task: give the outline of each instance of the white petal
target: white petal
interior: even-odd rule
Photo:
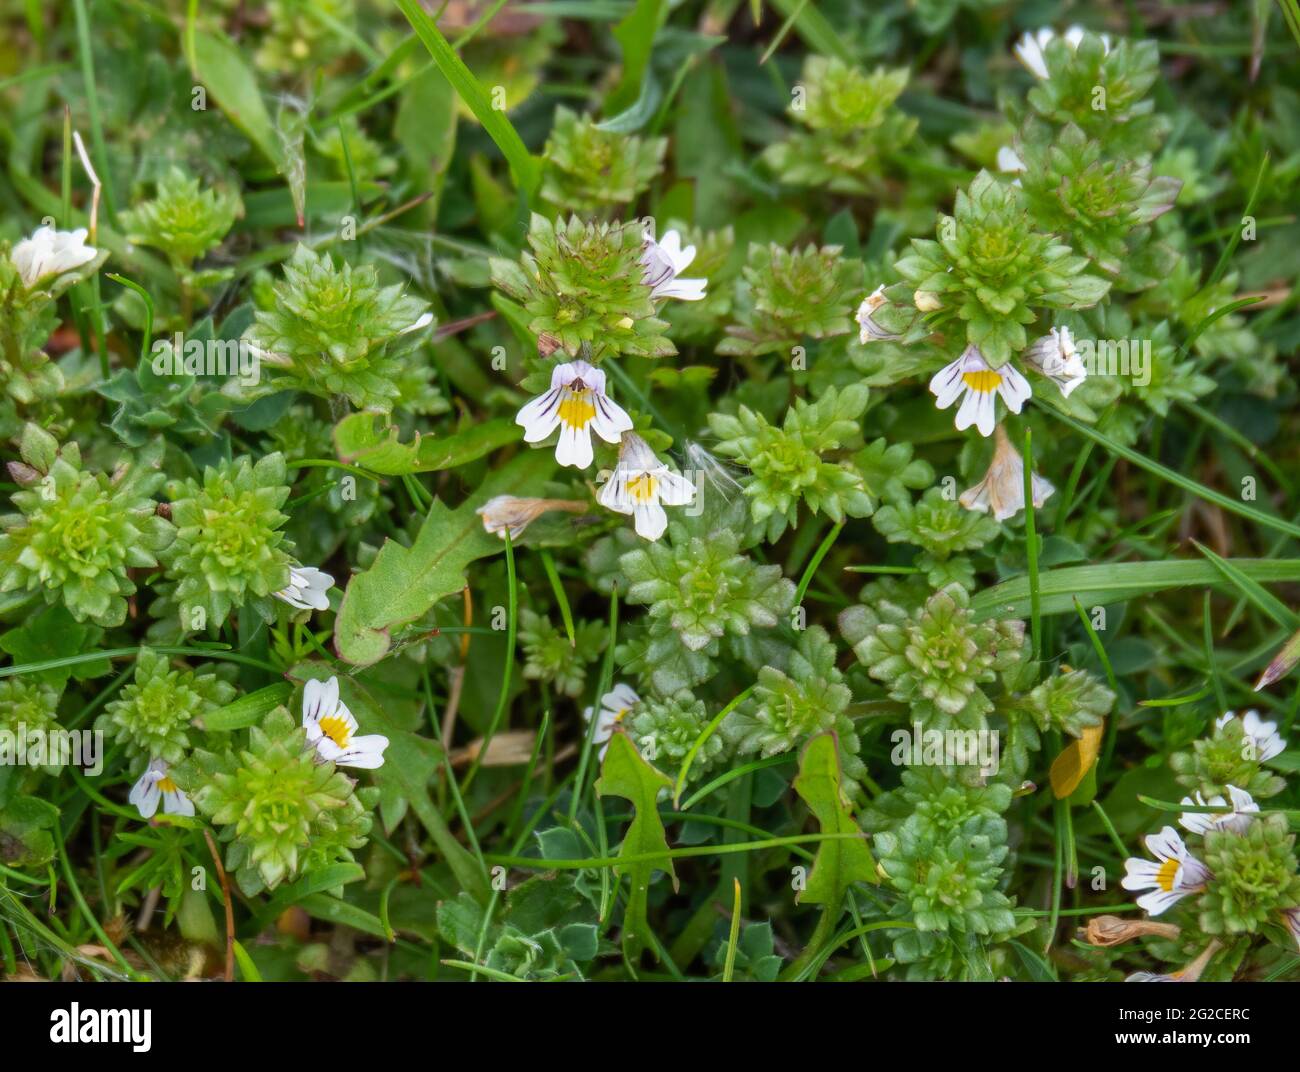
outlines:
[[[431,312],[426,312],[410,325],[397,333],[403,335],[418,331],[426,327],[433,322],[434,317]]]
[[[631,513],[632,507],[626,492],[626,481],[630,471],[620,467],[616,468],[600,489],[596,496],[598,503],[610,510],[623,514]]]
[[[642,437],[633,433],[621,436],[619,463],[629,474],[629,478],[635,471],[650,471],[662,468],[662,463]]]
[[[941,410],[948,408],[961,394],[965,386],[961,376],[965,358],[960,356],[935,374],[929,384],[929,389],[936,397],[936,407]]]
[[[376,769],[384,765],[384,752],[389,744],[389,739],[382,735],[368,735],[353,738],[346,749],[341,751],[334,761],[337,765],[363,769]]]
[[[617,444],[620,440],[623,432],[630,431],[633,426],[631,418],[619,405],[600,393],[595,393],[592,400],[596,412],[589,425],[607,442]]]
[[[602,709],[597,720],[593,741],[599,743],[608,741],[618,722],[617,712]]]
[[[612,698],[614,702],[625,708],[633,706],[640,702],[640,697],[627,683],[619,683],[612,688],[611,693],[607,693],[604,699],[608,701]]]
[[[156,813],[161,796],[161,791],[157,784],[160,777],[156,771],[149,769],[135,783],[128,797],[129,802],[136,807],[140,815],[146,819],[152,818]]]
[[[312,604],[305,601],[301,598],[298,590],[291,586],[274,593],[274,596],[279,599],[298,610],[310,610],[315,609]]]
[[[707,279],[688,277],[679,277],[654,288],[653,297],[675,298],[679,300],[694,301],[703,300],[706,296]]]
[[[566,386],[576,379],[580,377],[582,370],[591,368],[586,362],[576,361],[577,362],[561,363],[553,369],[551,381],[551,389],[554,390]]]
[[[1177,903],[1186,894],[1174,891],[1168,892],[1161,890],[1154,890],[1137,898],[1137,904],[1152,916],[1158,916]]]
[[[310,588],[304,591],[303,596],[304,601],[307,602],[310,608],[317,611],[324,611],[329,609],[329,599],[326,591],[318,588]]]
[[[349,744],[358,727],[358,723],[348,707],[344,703],[339,702],[334,713],[334,717],[343,721],[347,729],[347,733]]]
[[[633,512],[635,523],[635,530],[642,538],[653,541],[658,540],[666,530],[667,516],[663,508],[657,503],[653,502],[636,506]]]
[[[556,448],[556,459],[561,466],[572,466],[583,469],[590,465],[594,457],[589,428],[590,423],[580,428],[566,424],[562,425],[559,439]]]
[[[1026,31],[1014,48],[1015,54],[1032,74],[1041,79],[1046,79],[1049,75],[1043,54],[1043,46],[1046,42],[1042,40],[1042,33],[1048,33],[1047,41],[1051,36],[1051,31],[1039,31],[1038,37]]]
[[[1128,858],[1125,862],[1125,874],[1121,880],[1121,887],[1127,890],[1141,890],[1151,888],[1157,888],[1159,884],[1158,876],[1160,864],[1141,858]]]
[[[322,718],[335,713],[339,706],[339,688],[337,676],[331,676],[327,681],[309,680],[304,687],[303,706],[303,714],[304,726],[310,721],[317,722]]]
[[[696,488],[687,478],[664,469],[658,473],[658,492],[660,500],[663,504],[673,506],[681,506],[690,505],[694,500]]]
[[[1032,391],[1026,379],[1009,361],[996,371],[1002,378],[997,390],[1012,413],[1020,413],[1024,403],[1030,398]]]
[[[1241,813],[1259,812],[1259,806],[1253,799],[1252,795],[1247,791],[1228,784],[1227,788],[1234,812]]]
[[[693,245],[684,247],[681,244],[681,235],[674,229],[666,232],[658,244],[665,253],[673,267],[674,273],[679,273],[686,269],[693,261],[697,250]]]
[[[1086,373],[1069,379],[1057,380],[1058,386],[1063,397],[1068,398],[1073,391],[1086,380]]]
[[[333,585],[335,580],[333,576],[315,567],[299,567],[295,570],[302,578],[304,583],[313,588],[327,590]]]
[[[1181,837],[1173,827],[1166,826],[1156,834],[1149,835],[1144,839],[1147,849],[1160,860],[1176,859],[1181,861],[1186,855],[1186,847]]]
[[[1182,813],[1179,818],[1179,823],[1190,832],[1203,835],[1214,829],[1218,817],[1212,813],[1196,812]],[[1194,797],[1184,797],[1181,802],[1185,806],[1207,806],[1199,791]],[[1223,804],[1222,798],[1217,798],[1217,804]],[[1216,805],[1213,799],[1208,806]]]
[[[1185,893],[1198,891],[1203,888],[1210,875],[1208,868],[1194,857],[1189,855],[1185,858],[1174,890]]]
[[[580,379],[584,385],[601,394],[605,393],[606,381],[605,373],[584,360],[577,360],[565,366],[568,370],[568,385]]]
[[[960,431],[974,424],[984,437],[991,435],[996,423],[995,394],[991,392],[982,392],[969,389],[966,394],[955,418],[955,427]]]
[[[196,814],[194,805],[188,796],[183,791],[163,793],[164,811],[168,814],[192,817]]]
[[[539,442],[547,438],[560,422],[559,407],[563,388],[554,388],[526,404],[518,412],[515,423],[525,428],[525,442]]]
[[[1023,160],[1011,146],[1001,146],[997,152],[996,163],[999,171],[1006,173],[1019,173],[1026,171],[1026,166]]]

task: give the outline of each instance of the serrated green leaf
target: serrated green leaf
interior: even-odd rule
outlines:
[[[370,569],[354,574],[349,580],[335,624],[335,648],[341,657],[356,665],[368,666],[383,658],[391,648],[393,630],[420,617],[439,600],[466,587],[465,568],[473,561],[499,552],[505,546],[500,538],[485,531],[476,509],[494,495],[538,486],[555,463],[549,451],[526,451],[488,478],[471,498],[453,511],[437,500],[426,517],[413,546],[406,548],[390,539],[384,543]]]
[[[650,882],[655,869],[665,871],[671,878],[675,889],[679,887],[656,802],[661,789],[672,790],[672,780],[644,760],[625,731],[619,730],[612,735],[602,766],[601,778],[594,785],[599,796],[613,795],[627,799],[633,804],[635,814],[626,832],[619,853],[620,857],[663,853],[662,862],[653,859],[614,868],[616,874],[630,876],[630,891],[623,923],[622,942],[626,955],[633,960],[650,945],[647,901]]]
[[[855,820],[844,792],[836,734],[829,732],[812,737],[802,751],[799,771],[792,786],[817,818],[823,834],[861,833],[861,840],[837,839],[820,843],[804,889],[797,896],[797,902],[821,904],[833,908],[841,904],[848,887],[855,882],[879,883],[874,860],[867,843],[867,838]]]

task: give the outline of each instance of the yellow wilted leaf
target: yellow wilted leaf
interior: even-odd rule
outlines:
[[[1073,793],[1096,762],[1102,741],[1105,722],[1097,726],[1085,728],[1081,737],[1070,744],[1055,758],[1050,769],[1050,781],[1054,795],[1058,799],[1064,799]]]

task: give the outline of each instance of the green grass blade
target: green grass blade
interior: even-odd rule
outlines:
[[[1043,570],[1039,575],[1040,612],[1045,615],[1067,613],[1073,609],[1076,595],[1085,606],[1109,605],[1170,588],[1221,584],[1224,578],[1220,570],[1208,561],[1175,560],[1158,562],[1108,563]],[[1024,616],[1030,611],[1030,588],[1028,576],[1019,576],[979,592],[972,599],[971,608],[977,620],[998,616]],[[1233,559],[1232,564],[1247,577],[1258,582],[1300,582],[1300,559]]]
[[[1293,631],[1300,627],[1300,617],[1294,613],[1284,604],[1229,560],[1223,558],[1197,541],[1193,540],[1194,545],[1249,602],[1283,628]]]
[[[515,183],[530,204],[540,182],[540,162],[529,153],[518,133],[503,111],[494,109],[487,91],[455,52],[429,16],[415,0],[396,0],[397,5],[420,38],[444,76],[471,110],[507,160]]]
[[[772,5],[786,18],[793,18],[795,30],[804,41],[816,51],[826,56],[840,59],[849,64],[854,63],[854,57],[846,45],[844,35],[813,5],[803,3],[799,0],[771,0]]]
[[[1128,447],[1121,445],[1088,425],[1053,409],[1054,417],[1111,452],[1202,499],[1259,525],[1300,539],[1300,527],[1281,518],[1272,516],[1221,493],[1208,488]]]
[[[559,608],[567,636],[572,647],[576,647],[576,636],[573,616],[571,607],[557,570],[552,556],[549,551],[542,549],[540,553],[543,565]]]
[[[738,944],[741,916],[741,886],[738,879],[733,881],[734,889],[733,908],[723,974],[723,982],[730,982],[734,981],[734,972],[736,955]]]
[[[701,732],[689,750],[682,763],[675,786],[673,799],[675,807],[680,801],[681,794],[685,786],[688,774],[695,757],[700,749],[727,716],[750,695],[754,687],[751,685],[729,702]]]
[[[1042,659],[1042,618],[1038,549],[1032,483],[1032,437],[1030,428],[1025,428],[1023,475],[1026,524],[1025,536],[1028,567],[1028,581],[1030,597],[1031,637],[1033,658],[1036,662]]]

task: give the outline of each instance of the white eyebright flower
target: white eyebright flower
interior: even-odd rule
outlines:
[[[1273,758],[1285,749],[1287,743],[1278,732],[1276,723],[1262,720],[1256,710],[1247,710],[1241,718],[1244,736],[1252,741],[1255,749],[1255,757],[1258,762],[1263,762]],[[1234,712],[1229,711],[1216,720],[1216,728],[1222,728],[1235,716]]]
[[[525,442],[534,443],[544,440],[559,426],[560,434],[556,447],[556,458],[560,465],[586,468],[594,460],[590,434],[593,429],[605,442],[618,443],[622,432],[632,430],[633,423],[626,412],[605,395],[605,373],[582,360],[557,365],[553,371],[550,389],[521,408],[515,422],[525,428]]]
[[[1022,356],[1026,363],[1054,381],[1058,386],[1063,396],[1068,398],[1071,392],[1085,380],[1088,374],[1085,364],[1078,355],[1070,329],[1066,327],[1053,328],[1045,335],[1037,339],[1024,351]]]
[[[1018,414],[1032,392],[1023,375],[1009,362],[997,369],[991,367],[976,346],[971,345],[955,360],[935,374],[928,387],[936,397],[936,406],[945,410],[961,397],[962,401],[955,418],[955,427],[961,431],[975,424],[981,434],[987,437],[992,434],[996,423],[995,396],[1000,395],[1010,411]]]
[[[640,699],[638,695],[630,686],[620,683],[602,697],[600,711],[596,718],[596,726],[593,737],[593,743],[598,746],[598,757],[603,760],[614,731]],[[593,708],[587,707],[583,713],[584,722],[590,722],[593,715]]]
[[[298,609],[325,611],[329,609],[328,591],[334,584],[334,577],[314,567],[295,566],[290,568],[290,581],[287,587],[275,593],[276,597]]]
[[[694,502],[695,488],[688,479],[669,470],[641,437],[627,432],[622,438],[618,465],[597,495],[597,501],[608,509],[633,516],[637,535],[652,541],[660,538],[666,529],[667,516],[663,506],[684,506]]]
[[[668,230],[658,242],[648,232],[645,237],[641,261],[644,269],[642,282],[652,288],[651,299],[670,298],[689,301],[697,301],[705,298],[706,278],[684,278],[679,275],[694,261],[696,250],[694,245],[682,247],[680,234],[675,230]]]
[[[1232,811],[1221,813],[1191,812],[1180,815],[1179,824],[1189,831],[1203,836],[1217,829],[1228,830],[1240,834],[1248,828],[1255,813],[1259,813],[1259,806],[1247,791],[1227,785]],[[1184,797],[1181,802],[1185,806],[1208,807],[1225,807],[1229,803],[1220,795],[1216,795],[1205,801],[1199,791],[1192,797]]]
[[[87,230],[82,228],[71,231],[59,231],[47,225],[37,229],[30,237],[19,242],[11,251],[11,258],[26,288],[30,290],[42,281],[73,271],[94,260],[98,255],[98,250],[86,244]]]
[[[1045,51],[1048,45],[1057,36],[1051,28],[1041,28],[1035,32],[1025,32],[1013,48],[1015,54],[1029,71],[1040,79],[1048,79],[1049,73],[1046,62]],[[1071,48],[1077,50],[1085,33],[1084,27],[1073,25],[1064,33],[1063,38]],[[1108,35],[1099,35],[1104,51],[1108,53],[1110,48],[1110,39]]]
[[[883,306],[889,303],[883,292],[885,288],[882,283],[860,303],[855,318],[860,328],[860,343],[864,345],[872,341],[885,341],[899,338],[899,334],[889,332],[875,323],[873,316]]]
[[[151,819],[156,813],[161,800],[165,814],[185,816],[195,816],[195,806],[189,798],[168,775],[169,765],[164,759],[154,759],[132,788],[128,798],[144,819]]]
[[[340,699],[338,677],[331,677],[327,681],[311,680],[306,683],[303,696],[302,723],[309,743],[313,745],[319,757],[336,765],[367,769],[379,768],[384,762],[383,754],[389,743],[388,737],[380,735],[355,736],[358,724],[348,708]]]
[[[1184,897],[1203,889],[1210,874],[1206,866],[1190,855],[1182,839],[1173,827],[1167,826],[1157,833],[1144,838],[1147,849],[1156,857],[1156,862],[1140,858],[1128,858],[1125,863],[1126,874],[1121,881],[1122,888],[1129,890],[1151,890],[1137,898],[1137,904],[1153,916],[1161,914]]]

